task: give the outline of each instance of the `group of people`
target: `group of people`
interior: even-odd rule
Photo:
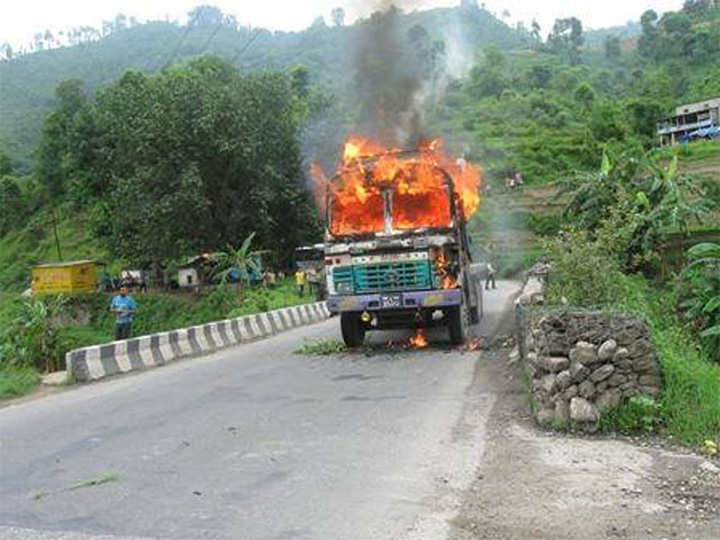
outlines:
[[[523,184],[523,178],[520,172],[516,170],[516,172],[510,174],[506,177],[505,182],[506,188],[509,190],[514,190],[521,187]]]

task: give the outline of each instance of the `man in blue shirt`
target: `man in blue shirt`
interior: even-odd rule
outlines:
[[[111,302],[110,309],[116,316],[116,340],[124,340],[129,338],[131,334],[133,318],[136,310],[136,304],[132,297],[128,295],[128,288],[124,286],[120,288],[119,295],[114,296]]]

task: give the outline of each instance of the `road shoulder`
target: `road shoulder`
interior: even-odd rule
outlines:
[[[472,486],[466,493],[461,512],[452,524],[450,538],[454,540],[532,538],[536,539],[655,538],[715,538],[720,527],[720,469],[717,464],[682,449],[667,449],[644,438],[638,445],[626,439],[595,436],[584,437],[540,431],[533,422],[530,407],[519,366],[508,362],[508,349],[486,352],[482,358],[484,379],[495,382],[500,388],[487,427],[486,449]]]

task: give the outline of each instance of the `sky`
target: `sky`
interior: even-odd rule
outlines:
[[[235,15],[240,24],[279,30],[300,30],[310,25],[317,16],[324,16],[329,23],[331,9],[339,6],[345,9],[347,23],[360,16],[366,16],[390,0],[61,0],[22,0],[17,2],[4,1],[0,10],[0,43],[8,42],[15,46],[31,41],[36,32],[47,29],[55,32],[81,26],[100,28],[103,20],[111,20],[118,13],[136,17],[140,21],[169,19],[185,23],[187,12],[198,4],[217,5],[223,12]],[[658,12],[680,9],[683,0],[478,0],[479,4],[485,3],[486,8],[500,16],[506,9],[510,14],[510,22],[522,21],[528,23],[534,19],[540,23],[543,35],[547,34],[556,18],[575,16],[580,18],[585,28],[599,28],[623,24],[630,20],[637,20],[646,9],[654,9]],[[394,0],[395,4],[406,10],[458,5],[461,0]]]

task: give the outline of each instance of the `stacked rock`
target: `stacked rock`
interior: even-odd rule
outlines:
[[[596,430],[601,414],[616,408],[622,401],[632,396],[642,394],[657,396],[661,393],[662,382],[659,361],[644,324],[635,318],[620,315],[620,325],[616,316],[596,313],[566,313],[543,317],[525,333],[525,357],[528,373],[532,378],[532,389],[538,422],[544,425],[562,426],[591,432]],[[571,343],[568,338],[579,333],[585,338]],[[608,335],[608,329],[617,330],[617,339]]]

